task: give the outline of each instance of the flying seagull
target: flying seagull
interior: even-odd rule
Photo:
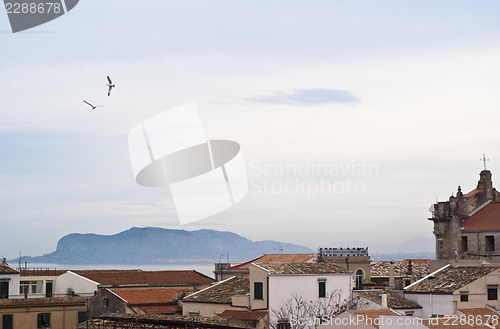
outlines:
[[[115,84],[112,83],[112,81],[108,75],[107,78],[107,79],[109,83],[107,84],[108,88],[108,95],[109,97],[112,89],[113,88],[115,87]]]
[[[98,107],[103,107],[103,105],[101,105],[95,106],[88,102],[84,100],[82,101],[92,107],[92,109],[94,109]]]

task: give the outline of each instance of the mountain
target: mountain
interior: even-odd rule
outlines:
[[[193,231],[176,230],[152,227],[140,228],[135,227],[114,235],[83,234],[73,233],[65,236],[59,240],[55,251],[42,256],[32,257],[26,256],[21,259],[30,263],[83,264],[152,264],[188,262],[207,263],[216,262],[221,259],[225,260],[228,253],[230,262],[247,261],[267,253],[274,253],[281,248],[284,253],[310,253],[314,251],[306,247],[292,244],[273,241],[260,241],[254,242],[235,233],[205,229]],[[15,264],[19,259],[9,260]]]

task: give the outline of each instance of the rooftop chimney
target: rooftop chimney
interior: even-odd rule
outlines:
[[[389,265],[389,286],[391,287],[395,287],[395,267],[393,262],[391,261]]]
[[[381,297],[381,304],[382,306],[387,308],[388,306],[388,296],[386,292],[384,292],[386,291],[382,292]]]

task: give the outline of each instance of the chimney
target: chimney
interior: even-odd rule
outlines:
[[[391,287],[395,287],[395,267],[393,261],[391,261],[389,265],[389,286]]]
[[[412,261],[410,258],[408,261],[407,271],[407,275],[411,275],[413,272],[413,266]]]
[[[381,305],[386,308],[388,307],[388,296],[386,292],[385,291],[381,293]]]

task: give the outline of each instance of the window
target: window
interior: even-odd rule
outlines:
[[[20,281],[20,293],[23,294],[42,294],[42,291],[43,281]]]
[[[78,312],[78,323],[81,323],[86,321],[87,319],[87,312],[85,311],[82,311]]]
[[[414,315],[414,311],[405,311],[405,316],[413,316]]]
[[[323,298],[326,297],[326,280],[323,279],[318,281],[319,293],[319,298]]]
[[[46,281],[45,297],[49,297],[49,298],[53,296],[53,281],[51,280],[50,280]]]
[[[498,287],[496,286],[488,286],[487,293],[488,300],[498,300]]]
[[[5,299],[9,298],[9,282],[7,281],[0,281],[0,299]]]
[[[263,298],[263,283],[261,282],[254,282],[254,299],[258,300],[262,300]]]
[[[13,327],[13,323],[12,316],[13,318],[12,314],[4,314],[2,318],[3,318],[2,323],[2,329],[12,329]]]
[[[103,307],[105,308],[109,307],[109,298],[105,297],[103,299]]]
[[[279,319],[277,325],[277,329],[290,329],[290,323],[288,319]]]
[[[359,268],[356,272],[356,289],[362,289],[363,283],[363,271],[360,269]]]
[[[49,328],[50,326],[50,313],[39,313],[37,316],[37,328]]]
[[[461,252],[464,252],[468,251],[468,241],[467,236],[461,236],[461,240],[460,249]]]
[[[466,293],[460,295],[460,302],[468,302],[468,294],[464,294]]]
[[[494,251],[495,249],[494,236],[485,236],[485,243],[486,251]]]

